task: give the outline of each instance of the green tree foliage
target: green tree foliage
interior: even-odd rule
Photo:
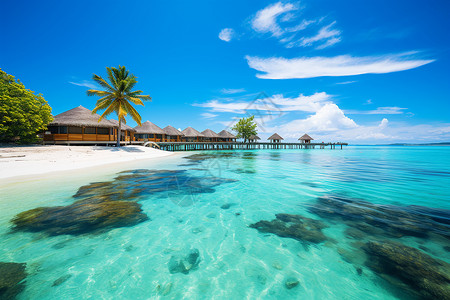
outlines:
[[[254,116],[250,116],[252,117],[245,118],[241,118],[231,129],[237,133],[236,137],[239,138],[243,138],[245,143],[248,140],[251,135],[257,135],[257,129],[256,131],[257,125],[255,121],[254,123]]]
[[[37,141],[37,134],[47,129],[47,125],[52,121],[51,108],[41,94],[36,95],[31,91],[25,88],[23,84],[12,76],[0,69],[0,142],[8,142],[29,143]]]
[[[87,96],[97,96],[102,97],[97,100],[96,106],[93,111],[94,114],[99,110],[106,109],[98,121],[114,112],[115,112],[119,121],[119,125],[117,139],[117,147],[120,147],[120,135],[122,122],[126,123],[125,118],[129,113],[134,121],[141,127],[141,117],[134,107],[130,104],[132,103],[136,105],[144,105],[142,101],[151,100],[150,95],[142,95],[142,90],[132,91],[137,82],[136,77],[132,74],[123,66],[119,66],[119,68],[111,67],[113,68],[106,67],[109,83],[100,76],[94,74],[93,79],[105,90],[97,90],[91,89],[87,91]]]

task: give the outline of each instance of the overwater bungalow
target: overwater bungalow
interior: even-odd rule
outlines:
[[[136,131],[135,129],[122,122],[121,127],[121,141],[128,141],[126,142],[134,141],[135,139],[134,135]],[[110,119],[109,121],[110,121],[116,125],[116,127],[114,131],[114,139],[117,140],[117,134],[119,123],[118,121],[114,119]]]
[[[259,136],[255,135],[251,135],[248,140],[250,143],[257,142],[257,140],[261,140]]]
[[[184,135],[182,132],[173,127],[169,125],[164,128],[163,129],[166,135],[166,141],[169,142],[181,142]]]
[[[298,139],[299,141],[300,139],[301,143],[307,143],[307,144],[311,143],[311,140],[315,140],[309,136],[309,135],[305,133],[303,136]]]
[[[220,137],[218,134],[213,131],[209,129],[207,129],[201,132],[204,136],[203,141],[206,142],[217,142]]]
[[[99,122],[100,115],[96,114],[92,114],[92,111],[82,106],[80,106],[54,116],[54,121],[48,125],[48,129],[44,134],[44,143],[65,144],[93,144],[97,142],[100,144],[110,144],[107,142],[114,143],[117,129],[115,124],[107,119],[103,119]]]
[[[198,131],[191,127],[187,127],[187,128],[182,131],[182,132],[184,135],[182,138],[183,141],[188,142],[198,142],[203,141],[204,135]]]
[[[268,140],[269,140],[273,143],[280,143],[283,138],[279,135],[276,133],[273,134],[273,135],[268,138]]]
[[[136,130],[135,135],[135,139],[138,141],[143,141],[164,142],[166,137],[166,135],[165,131],[156,125],[149,121],[145,121],[147,122],[142,123],[142,126],[136,126],[134,129]]]
[[[235,142],[237,138],[236,137],[236,136],[229,132],[225,130],[223,130],[217,134],[220,136],[219,141],[224,142]]]

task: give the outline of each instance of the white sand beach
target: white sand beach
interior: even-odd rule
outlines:
[[[59,171],[65,171],[85,168],[109,164],[120,163],[137,160],[148,159],[156,159],[162,157],[173,155],[173,153],[147,147],[139,146],[126,146],[118,148],[113,147],[91,146],[55,146],[28,146],[6,147],[0,147],[0,179],[4,179],[18,176],[35,175],[49,173]]]

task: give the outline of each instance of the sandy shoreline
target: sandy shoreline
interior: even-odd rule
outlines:
[[[155,159],[172,155],[173,153],[147,147],[139,146],[126,146],[118,148],[112,147],[90,146],[20,146],[16,147],[0,147],[0,179],[4,179],[21,176],[45,174],[54,172],[80,169],[109,164],[126,162],[145,159]]]

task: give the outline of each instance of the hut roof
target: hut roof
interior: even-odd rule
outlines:
[[[116,127],[116,125],[108,120],[103,118],[100,122],[100,115],[91,113],[92,111],[82,106],[80,106],[69,110],[55,116],[53,121],[48,125],[53,126],[76,126],[80,127],[84,126],[89,127],[106,127],[110,128],[112,127]]]
[[[225,130],[223,130],[217,134],[222,138],[230,138],[235,139],[236,137],[236,136]]]
[[[283,138],[279,135],[276,133],[273,134],[273,135],[268,138],[268,140],[283,140]]]
[[[183,136],[183,133],[175,128],[169,125],[164,128],[163,129],[166,134],[166,135],[175,136]]]
[[[247,139],[252,140],[260,140],[262,139],[258,136],[256,135],[252,135]]]
[[[121,127],[122,130],[135,131],[136,131],[135,129],[122,122]],[[109,121],[115,124],[115,127],[118,127],[119,123],[118,121],[114,119],[110,119]]]
[[[308,135],[309,134],[304,134],[303,136],[298,139],[299,140],[315,140]]]
[[[149,121],[145,121],[147,122],[142,123],[142,126],[137,126],[134,128],[136,131],[136,133],[143,134],[165,134],[165,133],[161,128]]]
[[[202,133],[205,137],[210,138],[220,138],[220,136],[216,133],[213,131],[209,129],[205,129],[207,130],[202,131]]]
[[[182,131],[185,137],[204,137],[204,135],[198,131],[191,127],[188,127]]]

